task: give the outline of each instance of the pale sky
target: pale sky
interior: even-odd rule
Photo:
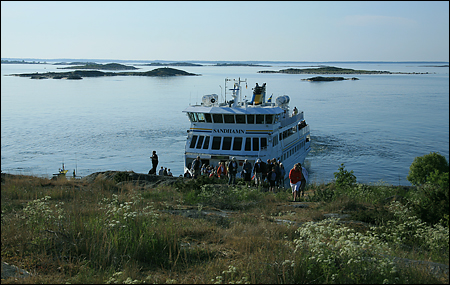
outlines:
[[[280,1],[220,2],[139,2],[126,1],[122,2],[109,1],[101,2],[45,2],[33,1],[29,2],[1,1],[1,58],[74,59],[93,59],[201,61],[369,61],[449,61],[449,2],[416,1],[384,2],[284,2]]]

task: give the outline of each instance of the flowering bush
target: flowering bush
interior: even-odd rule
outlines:
[[[26,224],[36,231],[45,230],[43,229],[54,230],[59,230],[63,227],[62,223],[65,217],[63,206],[64,206],[64,202],[58,202],[52,207],[50,203],[51,196],[45,196],[45,197],[28,202],[26,207],[23,209],[25,215],[21,218],[26,219]]]
[[[397,270],[393,262],[385,256],[390,254],[391,250],[387,243],[382,241],[375,235],[370,233],[362,234],[339,224],[339,219],[331,218],[317,223],[311,222],[306,223],[301,227],[297,231],[300,237],[294,240],[296,247],[295,252],[301,254],[306,261],[307,265],[307,271],[306,275],[309,280],[316,280],[320,283],[327,281],[347,280],[350,282],[361,283],[369,281],[376,282],[374,278],[378,278],[380,283],[384,282],[395,277]]]
[[[215,277],[215,279],[211,279],[212,284],[250,284],[250,283],[247,276],[242,276],[239,280],[237,270],[235,266],[229,265],[228,270],[226,270],[222,271],[222,275],[218,276]]]
[[[138,194],[132,195],[132,201],[119,202],[119,195],[113,194],[111,199],[107,198],[103,198],[99,203],[101,207],[100,206],[100,210],[104,211],[105,215],[104,214],[105,224],[110,228],[126,228],[130,223],[134,222],[137,217],[141,215],[147,217],[150,224],[156,224],[158,218],[158,214],[153,210],[153,205],[149,205],[143,208],[139,214],[137,211],[137,205],[142,201],[142,197]]]

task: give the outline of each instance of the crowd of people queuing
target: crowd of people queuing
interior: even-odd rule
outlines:
[[[264,182],[269,183],[269,191],[274,192],[276,188],[284,188],[284,178],[286,174],[286,171],[283,165],[279,160],[273,159],[267,159],[267,163],[258,158],[254,165],[246,159],[244,161],[242,165],[242,171],[239,173],[247,185],[255,184],[255,186],[262,186]],[[200,157],[198,157],[192,162],[190,170],[186,170],[184,177],[189,177],[196,178],[201,175],[210,177],[221,178],[228,178],[228,185],[236,185],[236,177],[238,173],[238,169],[239,165],[234,156],[228,162],[221,162],[216,166],[207,165],[201,163]]]
[[[259,157],[254,165],[245,158],[240,175],[248,186],[252,185],[252,179],[255,186],[262,186],[264,182],[268,182],[269,186],[269,191],[275,193],[275,188],[284,188],[284,179],[286,171],[282,163],[274,158],[268,159],[264,163]],[[222,161],[216,166],[203,164],[198,155],[193,161],[189,170],[186,170],[183,176],[189,178],[197,179],[200,175],[219,179],[228,178],[228,185],[235,185],[239,165],[234,156],[227,162]],[[300,163],[296,163],[293,168],[289,171],[289,180],[293,196],[293,202],[299,198],[304,196],[304,192],[308,178],[308,172]],[[156,168],[158,164],[158,157],[155,150],[150,158],[152,159],[152,168],[148,174],[156,174]],[[173,176],[170,170],[161,166],[158,175],[165,176]]]

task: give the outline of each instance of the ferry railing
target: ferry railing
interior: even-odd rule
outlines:
[[[303,119],[303,112],[300,113],[292,116],[281,120],[281,127],[284,127],[296,122],[299,120],[302,121]]]
[[[306,126],[299,130],[299,137],[302,137],[303,136],[310,131],[309,129],[309,125],[306,125]]]

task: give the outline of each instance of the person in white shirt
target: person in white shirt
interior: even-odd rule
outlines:
[[[304,196],[304,189],[305,189],[308,178],[308,172],[305,167],[301,166],[302,172],[302,178],[300,188],[301,195]]]

